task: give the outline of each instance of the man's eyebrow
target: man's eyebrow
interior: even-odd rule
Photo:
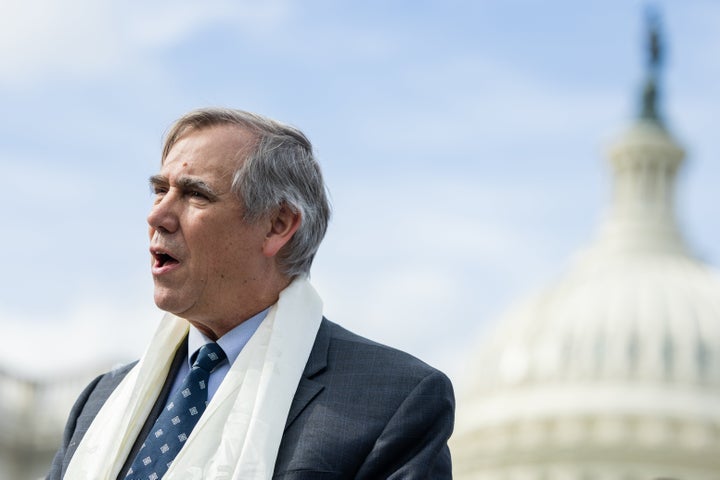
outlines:
[[[169,183],[167,178],[165,176],[159,175],[154,175],[149,178],[149,182],[150,186],[166,185]]]
[[[216,200],[219,196],[211,186],[204,181],[196,178],[188,177],[180,177],[176,182],[177,187],[185,192],[192,191],[196,191],[203,194],[210,200]],[[149,182],[151,186],[168,186],[170,182],[169,182],[168,178],[162,175],[154,175],[150,177]]]
[[[203,181],[199,179],[188,177],[182,177],[177,180],[177,184],[182,190],[187,191],[198,191],[202,193],[207,196],[211,200],[217,199],[218,195],[210,185]]]

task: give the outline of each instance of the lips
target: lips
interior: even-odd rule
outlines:
[[[153,259],[152,266],[152,273],[155,275],[160,275],[173,270],[180,265],[180,260],[171,253],[164,249],[160,248],[151,248],[150,251]]]

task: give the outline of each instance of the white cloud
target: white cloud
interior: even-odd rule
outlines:
[[[162,315],[158,310],[149,305],[136,302],[129,306],[122,302],[122,298],[107,300],[86,298],[81,305],[65,312],[58,311],[51,317],[38,318],[6,311],[0,311],[0,326],[3,347],[0,351],[0,365],[15,372],[21,377],[36,378],[47,378],[57,375],[86,374],[133,360],[141,354]],[[35,352],[30,359],[27,355],[28,348]]]
[[[106,70],[122,56],[118,35],[118,25],[108,22],[112,17],[106,3],[89,0],[73,0],[66,2],[57,2],[50,0],[9,0],[3,4],[3,14],[0,21],[0,60],[5,67],[0,78],[3,84],[19,85],[40,80],[46,74],[69,69],[77,75],[86,75],[94,71]]]
[[[560,143],[592,131],[598,136],[604,132],[592,130],[617,118],[627,102],[622,93],[597,89],[590,86],[574,87],[552,85],[532,72],[478,56],[450,59],[437,59],[441,64],[413,66],[406,71],[404,81],[413,95],[406,96],[406,104],[400,106],[396,103],[387,104],[389,111],[373,116],[365,127],[372,141],[385,149],[444,151],[448,153],[469,152],[479,153],[500,146],[516,144],[521,135],[523,145],[549,140]],[[378,122],[386,123],[385,129],[379,126]]]
[[[493,323],[514,297],[521,296],[556,274],[569,254],[548,240],[546,231],[518,220],[553,210],[557,198],[538,194],[543,187],[525,188],[521,185],[487,185],[474,179],[418,178],[400,185],[377,181],[373,184],[341,185],[336,203],[336,217],[316,262],[313,278],[324,299],[329,318],[361,334],[412,353],[452,374],[459,370],[460,352],[483,326]]]
[[[0,61],[3,65],[0,75],[0,85],[15,88],[27,87],[54,78],[87,79],[110,74],[140,64],[150,65],[154,51],[176,44],[186,37],[214,24],[230,22],[241,31],[262,31],[280,22],[289,11],[285,1],[262,2],[257,0],[238,2],[227,0],[211,0],[206,2],[157,0],[146,2],[71,0],[60,2],[52,0],[6,0],[3,4],[3,14],[0,18]]]

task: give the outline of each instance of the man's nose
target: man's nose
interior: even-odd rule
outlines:
[[[177,207],[178,202],[170,191],[156,201],[147,217],[147,221],[151,229],[167,233],[173,233],[177,230],[179,225]]]

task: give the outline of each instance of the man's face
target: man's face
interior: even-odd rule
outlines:
[[[218,126],[187,132],[170,150],[158,175],[151,178],[156,200],[148,217],[155,301],[159,308],[185,318],[198,326],[204,326],[227,323],[231,316],[247,313],[244,309],[254,310],[255,292],[260,289],[268,268],[268,258],[261,253],[265,233],[262,221],[252,225],[243,221],[243,206],[230,189],[233,174],[245,157],[254,139],[251,135],[235,126]]]

